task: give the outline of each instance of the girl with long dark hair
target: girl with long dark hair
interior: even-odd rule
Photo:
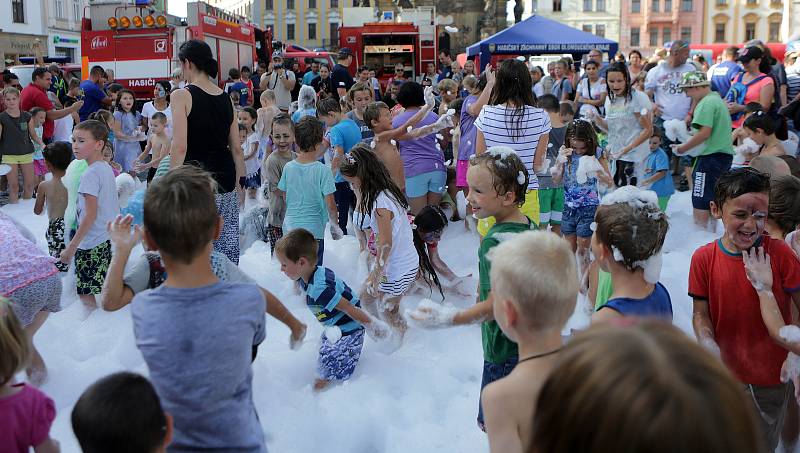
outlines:
[[[515,59],[503,60],[497,71],[495,83],[488,104],[482,108],[475,122],[476,134],[476,154],[482,154],[491,146],[507,146],[515,151],[527,169],[530,176],[524,203],[521,209],[524,214],[537,224],[539,219],[538,180],[535,175],[543,163],[551,127],[549,116],[543,109],[535,107],[535,97],[532,91],[530,75],[526,64]],[[491,218],[481,220],[477,228],[483,236],[495,221]]]
[[[216,202],[218,210],[224,221],[220,238],[214,242],[214,248],[237,264],[239,259],[239,214],[237,190],[241,190],[244,178],[244,161],[239,139],[239,129],[234,117],[234,108],[230,97],[214,83],[218,70],[217,61],[213,58],[210,47],[204,41],[190,40],[182,44],[179,51],[182,74],[187,83],[186,87],[172,92],[173,134],[170,169],[186,163],[199,166],[210,172],[217,184]]]
[[[395,329],[401,337],[407,329],[407,324],[400,314],[399,309],[401,299],[415,281],[419,271],[429,284],[435,284],[442,294],[442,289],[437,275],[424,249],[424,242],[413,231],[407,215],[409,205],[405,194],[393,181],[387,169],[366,144],[359,144],[352,148],[340,170],[345,179],[362,195],[355,209],[369,216],[371,229],[375,239],[370,251],[376,258],[362,290],[361,300],[369,311],[374,314],[380,309],[381,317]]]

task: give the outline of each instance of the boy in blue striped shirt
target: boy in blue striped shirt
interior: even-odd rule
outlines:
[[[306,304],[316,318],[325,328],[322,334],[317,367],[318,376],[314,383],[315,391],[323,390],[333,381],[344,381],[351,377],[359,360],[363,344],[365,330],[374,339],[383,339],[389,335],[389,328],[384,322],[373,318],[366,312],[360,308],[360,300],[353,290],[330,269],[317,265],[317,241],[309,231],[301,228],[290,231],[275,244],[275,255],[281,264],[281,270],[287,277],[298,282],[300,286],[306,293]],[[335,331],[338,338],[327,337]]]

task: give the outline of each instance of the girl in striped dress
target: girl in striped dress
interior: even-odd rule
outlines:
[[[360,191],[361,197],[356,207],[359,212],[369,215],[374,241],[370,240],[370,252],[376,257],[359,296],[366,309],[374,315],[380,313],[381,318],[391,326],[401,338],[407,328],[407,324],[399,312],[400,301],[412,285],[420,272],[429,285],[433,283],[442,291],[437,275],[425,252],[423,241],[413,234],[412,227],[407,215],[409,205],[406,196],[393,181],[387,169],[366,144],[361,143],[352,148],[344,165],[340,167],[341,173],[354,189]]]

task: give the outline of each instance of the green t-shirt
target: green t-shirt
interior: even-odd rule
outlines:
[[[491,264],[486,256],[487,252],[504,240],[508,239],[506,235],[537,229],[536,224],[529,220],[527,224],[514,222],[498,223],[493,225],[482,240],[478,254],[479,262],[479,301],[486,300],[491,290],[490,277]],[[484,355],[485,360],[492,363],[502,363],[513,357],[518,356],[517,345],[504,335],[495,320],[483,322],[481,326]]]
[[[705,148],[700,155],[707,155],[715,153],[720,153],[735,154],[732,142],[732,124],[730,114],[725,103],[716,92],[709,92],[697,105],[694,112],[692,122],[692,127],[698,130],[702,127],[711,127],[712,131],[710,137],[704,142]]]

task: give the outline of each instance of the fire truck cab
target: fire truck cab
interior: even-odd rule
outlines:
[[[435,14],[435,7],[421,7],[413,9],[406,9],[396,16],[390,14],[385,16],[382,21],[374,22],[374,9],[367,7],[345,8],[343,24],[339,29],[339,46],[350,48],[354,54],[353,62],[349,68],[354,75],[358,67],[365,65],[376,71],[376,76],[384,86],[394,74],[395,65],[400,62],[404,65],[406,77],[414,79],[424,73],[427,63],[437,63],[437,48]]]
[[[152,99],[155,83],[160,80],[169,80],[173,69],[179,67],[178,50],[182,43],[190,39],[199,39],[208,43],[218,63],[217,83],[226,79],[229,68],[252,67],[258,56],[269,44],[269,34],[259,33],[261,41],[256,42],[256,29],[243,18],[225,12],[202,2],[191,2],[187,4],[187,16],[185,20],[155,10],[148,5],[96,1],[87,6],[88,14],[82,21],[82,74],[88,74],[91,66],[97,65],[114,70],[115,81],[134,92],[138,100]]]

